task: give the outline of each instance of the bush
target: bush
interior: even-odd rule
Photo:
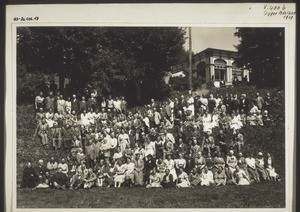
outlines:
[[[256,93],[260,93],[264,98],[269,91],[274,103],[272,107],[270,116],[272,120],[271,126],[265,126],[261,127],[257,126],[246,126],[239,131],[244,135],[245,143],[245,153],[250,151],[254,153],[261,151],[265,153],[268,152],[272,155],[276,161],[276,171],[283,177],[285,174],[285,106],[284,102],[285,100],[284,91],[275,89],[265,88],[259,89],[253,86],[237,86],[239,87],[221,88],[213,88],[208,92],[215,96],[216,94],[223,95],[225,98],[226,93],[231,94],[239,94],[237,95],[245,94],[250,101],[254,100]]]
[[[188,90],[190,89],[189,78],[190,77],[187,76],[183,77],[172,77],[170,80],[170,84],[173,90],[181,91]],[[192,84],[193,90],[197,89],[197,88],[201,87],[202,83],[200,79],[193,77],[192,80]]]

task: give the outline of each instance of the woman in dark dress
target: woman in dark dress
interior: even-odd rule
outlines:
[[[38,181],[38,176],[34,168],[33,168],[31,163],[29,162],[23,172],[23,176],[22,185],[23,188],[33,188],[37,185]]]
[[[163,159],[163,152],[164,148],[163,141],[161,137],[162,136],[159,136],[156,141],[155,144],[156,154],[156,158],[158,159],[160,159],[158,158]]]

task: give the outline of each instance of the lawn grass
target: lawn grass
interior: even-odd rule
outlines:
[[[17,189],[17,207],[20,208],[281,208],[285,207],[285,190],[284,182],[263,182],[258,184],[254,184],[247,186],[230,186],[216,187],[176,188],[170,189],[154,188],[150,189],[144,188],[94,188],[87,190],[59,190],[49,189],[41,190]]]
[[[90,190],[62,191],[49,189],[41,190],[17,189],[17,206],[21,208],[95,208],[158,208],[268,208],[272,208],[285,207],[285,137],[284,108],[284,92],[273,89],[259,89],[249,86],[233,88],[210,89],[210,93],[216,94],[235,93],[240,94],[245,92],[250,99],[258,92],[265,96],[266,92],[270,92],[274,99],[273,114],[272,112],[273,125],[266,127],[255,127],[247,126],[240,131],[244,134],[245,144],[245,151],[250,151],[256,154],[258,151],[269,152],[274,156],[276,162],[275,167],[283,182],[277,183],[262,183],[246,186],[204,187],[193,189],[188,188],[184,189],[175,189],[167,190],[157,189],[135,188],[128,189],[126,188],[114,189],[116,188],[103,189],[95,188]],[[17,105],[17,185],[19,186],[21,182],[23,169],[28,161],[33,162],[35,165],[40,158],[48,161],[52,155],[57,159],[66,157],[67,153],[63,151],[57,151],[49,149],[43,149],[38,139],[32,139],[36,125],[34,117],[34,109],[32,105]]]

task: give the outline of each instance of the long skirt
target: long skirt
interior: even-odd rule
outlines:
[[[239,185],[249,185],[250,183],[247,179],[243,178],[240,178],[238,184]]]
[[[266,170],[267,170],[270,177],[276,177],[279,175],[275,172],[275,168],[266,168]]]
[[[120,174],[122,175],[115,175],[114,181],[116,182],[123,183],[125,180],[125,174]]]
[[[181,183],[177,184],[177,187],[183,188],[186,187],[190,187],[190,184],[186,181],[182,181]]]
[[[141,170],[140,172],[134,171],[135,185],[143,185],[143,173]]]

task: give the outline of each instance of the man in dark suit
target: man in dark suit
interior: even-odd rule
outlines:
[[[77,99],[75,94],[73,94],[73,98],[71,104],[71,111],[75,111],[76,113],[77,115],[79,111],[79,100]]]
[[[239,110],[240,108],[240,111],[244,110],[245,113],[248,113],[249,101],[246,97],[246,94],[242,94],[241,96]]]

